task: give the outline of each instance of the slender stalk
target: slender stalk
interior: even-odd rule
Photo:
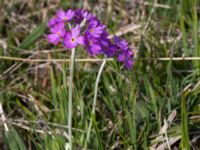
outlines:
[[[102,63],[99,71],[97,77],[95,84],[94,93],[93,103],[91,116],[89,124],[89,128],[88,129],[86,139],[85,144],[84,148],[85,147],[86,150],[87,148],[87,144],[90,138],[90,134],[92,126],[92,119],[95,114],[95,110],[97,98],[98,88],[99,81],[101,76],[102,72],[107,60],[106,61],[106,57],[103,61],[103,63]]]
[[[69,88],[68,107],[68,128],[69,140],[69,144],[70,150],[72,150],[72,144],[73,146],[72,141],[72,96],[73,80],[74,65],[75,57],[75,48],[73,48],[71,52],[70,65],[70,75]]]
[[[6,132],[10,131],[9,130],[8,127],[6,123],[6,117],[5,117],[2,105],[1,101],[0,103],[0,113],[4,127]]]

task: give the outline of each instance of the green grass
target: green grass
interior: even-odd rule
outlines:
[[[164,147],[168,149],[200,149],[200,118],[200,87],[199,60],[172,61],[144,60],[135,60],[134,68],[129,71],[122,68],[120,64],[114,61],[106,63],[99,81],[95,116],[92,111],[95,83],[102,62],[76,62],[75,65],[72,89],[72,132],[74,149],[83,149],[87,142],[87,149],[132,149],[137,150]],[[3,106],[3,111],[7,121],[0,124],[1,131],[0,142],[4,149],[18,150],[33,149],[62,150],[68,146],[68,112],[69,76],[70,70],[69,63],[28,63],[11,60],[0,60],[0,100]],[[146,0],[148,5],[143,5],[134,1],[130,3],[125,0],[116,1],[112,0],[109,6],[112,11],[108,11],[107,1],[94,1],[88,0],[90,9],[107,25],[111,34],[132,23],[142,25],[140,29],[121,35],[127,39],[134,51],[136,58],[185,57],[200,57],[199,38],[200,1],[196,0],[175,1],[171,0],[157,0],[159,4],[170,6],[170,8],[161,8],[153,4],[155,0]],[[53,16],[57,8],[82,8],[84,3],[82,0],[75,2],[71,0],[54,2],[47,1],[43,2],[35,0],[29,4],[20,0],[9,2],[0,1],[0,13],[4,13],[0,17],[0,56],[43,58],[70,58],[70,51],[50,53],[42,53],[43,50],[54,50],[62,47],[55,47],[47,43],[45,36],[48,32],[46,25],[46,21]],[[76,48],[76,58],[89,58],[83,49]],[[91,120],[92,126],[89,138],[87,141],[87,132]],[[57,5],[52,9],[48,9],[46,13],[40,10],[52,5]],[[176,112],[174,118],[170,121],[171,112]],[[8,133],[4,127],[5,122],[8,126]],[[40,51],[36,55],[30,52]],[[170,142],[175,137],[176,141]],[[167,123],[167,128],[163,130]]]

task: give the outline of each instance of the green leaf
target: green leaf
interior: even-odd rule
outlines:
[[[7,132],[5,133],[5,137],[7,141],[8,145],[10,149],[11,150],[26,150],[25,144],[24,143],[18,133],[14,128],[12,128]]]
[[[186,108],[185,93],[183,93],[183,95],[181,99],[181,128],[182,130],[181,135],[182,133],[181,143],[182,149],[185,149],[190,150],[189,138],[188,127],[188,116]]]
[[[46,27],[46,22],[44,22],[40,24],[37,28],[33,30],[31,34],[24,39],[20,46],[20,48],[26,49],[27,48],[32,44],[40,37],[42,36],[47,26]]]

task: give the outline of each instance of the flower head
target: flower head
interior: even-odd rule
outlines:
[[[96,18],[93,14],[86,10],[78,9],[75,11],[74,19],[76,23],[80,24],[84,19],[88,22],[92,19],[96,19]]]
[[[115,55],[116,51],[117,50],[116,45],[112,44],[110,40],[106,38],[105,38],[100,41],[103,53],[108,57],[113,57]]]
[[[102,53],[102,49],[100,45],[98,40],[94,38],[90,38],[86,36],[85,37],[85,46],[87,50],[87,51],[89,54],[90,55],[94,56]]]
[[[78,44],[83,45],[84,45],[84,40],[83,36],[79,36],[80,32],[80,28],[81,27],[77,26],[76,27],[71,29],[71,32],[67,32],[64,39],[64,43],[65,47],[71,49],[71,48],[75,48]]]
[[[118,47],[122,50],[127,50],[128,48],[128,42],[127,44],[126,40],[121,40],[117,37],[115,35],[114,40],[114,41],[117,47]]]
[[[92,19],[96,19],[96,17],[92,14],[89,12],[85,10],[82,10],[82,14],[83,18],[87,20],[88,21],[90,21]]]
[[[58,23],[59,23],[58,17],[57,19],[56,17],[51,19],[48,21],[48,26],[49,28],[53,27]]]
[[[97,24],[99,23],[95,20],[94,20],[90,22],[87,32],[88,35],[92,37],[97,38],[101,37],[102,31],[103,33],[104,26]]]
[[[70,49],[74,48],[79,45],[82,45],[87,51],[90,56],[104,55],[106,57],[113,57],[117,59],[117,61],[121,62],[127,69],[131,69],[132,66],[134,61],[133,53],[129,47],[127,42],[126,40],[122,40],[117,37],[115,37],[112,39],[109,38],[109,34],[106,30],[106,26],[100,22],[100,20],[96,19],[98,18],[88,11],[80,9],[74,10],[70,9],[66,11],[60,10],[57,12],[55,17],[49,20],[48,25],[50,29],[51,33],[47,36],[48,41],[53,44],[56,45],[60,42],[68,49]]]
[[[48,35],[47,38],[49,42],[55,45],[57,45],[61,39],[62,38],[63,38],[65,34],[64,25],[63,23],[60,23],[56,25],[52,28],[51,29],[51,34]]]
[[[57,13],[57,17],[60,21],[64,21],[67,22],[71,20],[74,16],[74,11],[70,9],[68,11],[64,12],[63,10],[59,10]]]
[[[119,53],[117,58],[119,62],[122,62],[127,69],[131,69],[132,66],[134,62],[133,59],[133,52],[129,49],[125,51],[122,51]]]

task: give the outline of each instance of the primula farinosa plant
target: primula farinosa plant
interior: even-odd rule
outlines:
[[[122,40],[115,36],[113,39],[110,39],[107,31],[106,30],[106,26],[99,21],[96,16],[85,10],[77,9],[79,10],[72,10],[70,9],[66,11],[61,10],[57,11],[56,16],[48,21],[48,25],[51,33],[47,35],[47,40],[51,43],[57,46],[60,42],[67,50],[71,50],[70,73],[69,97],[69,103],[68,101],[69,109],[68,119],[69,133],[69,146],[72,150],[72,136],[71,129],[72,125],[71,121],[72,111],[72,86],[73,76],[75,49],[77,46],[81,46],[87,51],[88,55],[93,56],[104,55],[105,57],[100,69],[97,77],[96,82],[94,93],[94,98],[91,118],[95,113],[95,109],[98,87],[98,82],[107,58],[111,58],[112,57],[118,61],[118,62],[122,63],[125,68],[130,69],[132,68],[134,55],[127,43],[126,40]],[[87,134],[86,142],[85,146],[86,146],[90,136],[90,132],[92,124],[92,118],[90,122]]]

